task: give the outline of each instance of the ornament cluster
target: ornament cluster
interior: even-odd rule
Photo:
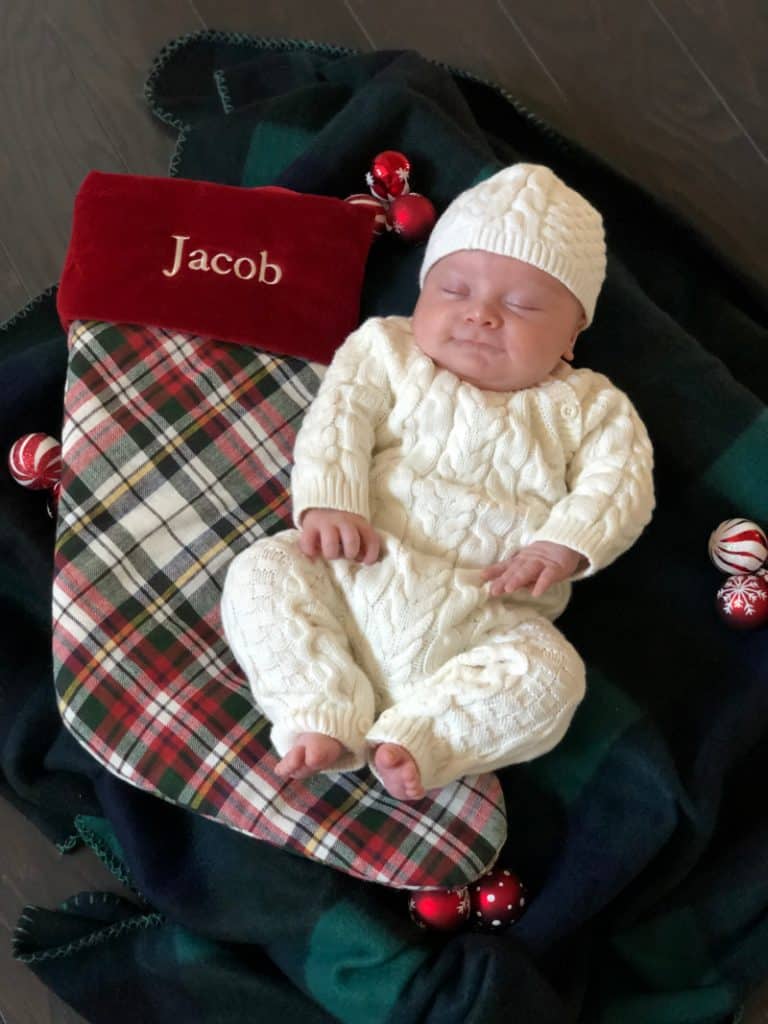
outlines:
[[[516,875],[507,869],[495,868],[470,886],[446,890],[426,890],[413,893],[409,898],[409,912],[412,920],[421,928],[443,931],[455,931],[467,925],[476,931],[491,932],[500,932],[516,922],[526,911],[527,895],[524,885]]]
[[[376,236],[390,230],[407,242],[416,243],[423,241],[430,233],[436,220],[436,210],[428,198],[411,190],[409,180],[411,165],[405,154],[388,149],[375,156],[365,179],[371,194],[359,193],[348,196],[346,201],[356,205],[370,207],[374,213],[373,230]]]
[[[10,474],[16,482],[31,490],[48,490],[47,510],[50,516],[55,519],[60,491],[61,469],[61,445],[55,438],[40,432],[23,435],[13,444],[9,452],[8,465]]]
[[[768,539],[764,530],[753,522],[743,518],[733,518],[723,522],[711,533],[708,546],[710,558],[716,567],[729,576],[718,591],[716,599],[718,612],[727,625],[735,629],[754,629],[768,624]]]

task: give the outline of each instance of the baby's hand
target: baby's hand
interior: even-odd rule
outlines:
[[[493,581],[490,590],[491,595],[496,596],[532,585],[532,597],[540,597],[553,584],[569,578],[579,567],[583,559],[581,554],[566,546],[551,542],[539,541],[524,548],[508,559],[490,566],[483,570],[484,579]]]
[[[367,564],[371,564],[377,560],[381,542],[378,534],[364,517],[349,512],[331,509],[314,508],[305,512],[301,520],[301,532],[299,540],[299,549],[313,561],[317,553],[328,559],[345,558]]]

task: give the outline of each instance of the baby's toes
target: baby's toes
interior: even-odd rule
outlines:
[[[282,778],[293,777],[303,764],[303,751],[299,748],[293,748],[275,765],[275,772]]]
[[[424,795],[424,789],[421,783],[420,774],[417,766],[413,760],[403,768],[401,780],[404,789],[408,798],[416,798]]]

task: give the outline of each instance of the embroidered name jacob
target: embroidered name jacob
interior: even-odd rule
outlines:
[[[193,271],[211,271],[222,276],[234,273],[239,279],[247,281],[258,277],[258,282],[269,285],[276,285],[282,279],[282,270],[279,265],[269,262],[267,250],[262,250],[259,254],[260,260],[258,266],[255,260],[247,256],[236,257],[224,252],[218,252],[211,256],[204,248],[194,249],[185,255],[185,244],[190,240],[190,236],[172,235],[175,245],[171,268],[161,270],[165,277],[176,277],[186,260],[186,268]]]

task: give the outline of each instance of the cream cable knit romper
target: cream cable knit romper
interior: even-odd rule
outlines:
[[[272,743],[282,757],[302,732],[319,732],[338,738],[350,751],[332,770],[353,770],[371,762],[371,746],[386,741],[404,745],[416,760],[426,789],[545,754],[561,740],[586,689],[583,660],[552,623],[567,605],[571,583],[558,583],[535,601],[528,590],[493,598],[479,571],[537,540],[557,541],[582,553],[589,561],[584,577],[609,564],[638,538],[653,510],[652,450],[645,428],[627,397],[600,374],[562,364],[539,385],[515,393],[483,391],[440,368],[414,345],[410,317],[369,319],[339,347],[296,438],[291,486],[294,523],[311,507],[343,509],[367,517],[382,537],[382,553],[377,564],[308,558],[299,551],[297,528],[260,540],[232,560],[223,589],[222,616],[226,637],[259,706],[272,723]]]

